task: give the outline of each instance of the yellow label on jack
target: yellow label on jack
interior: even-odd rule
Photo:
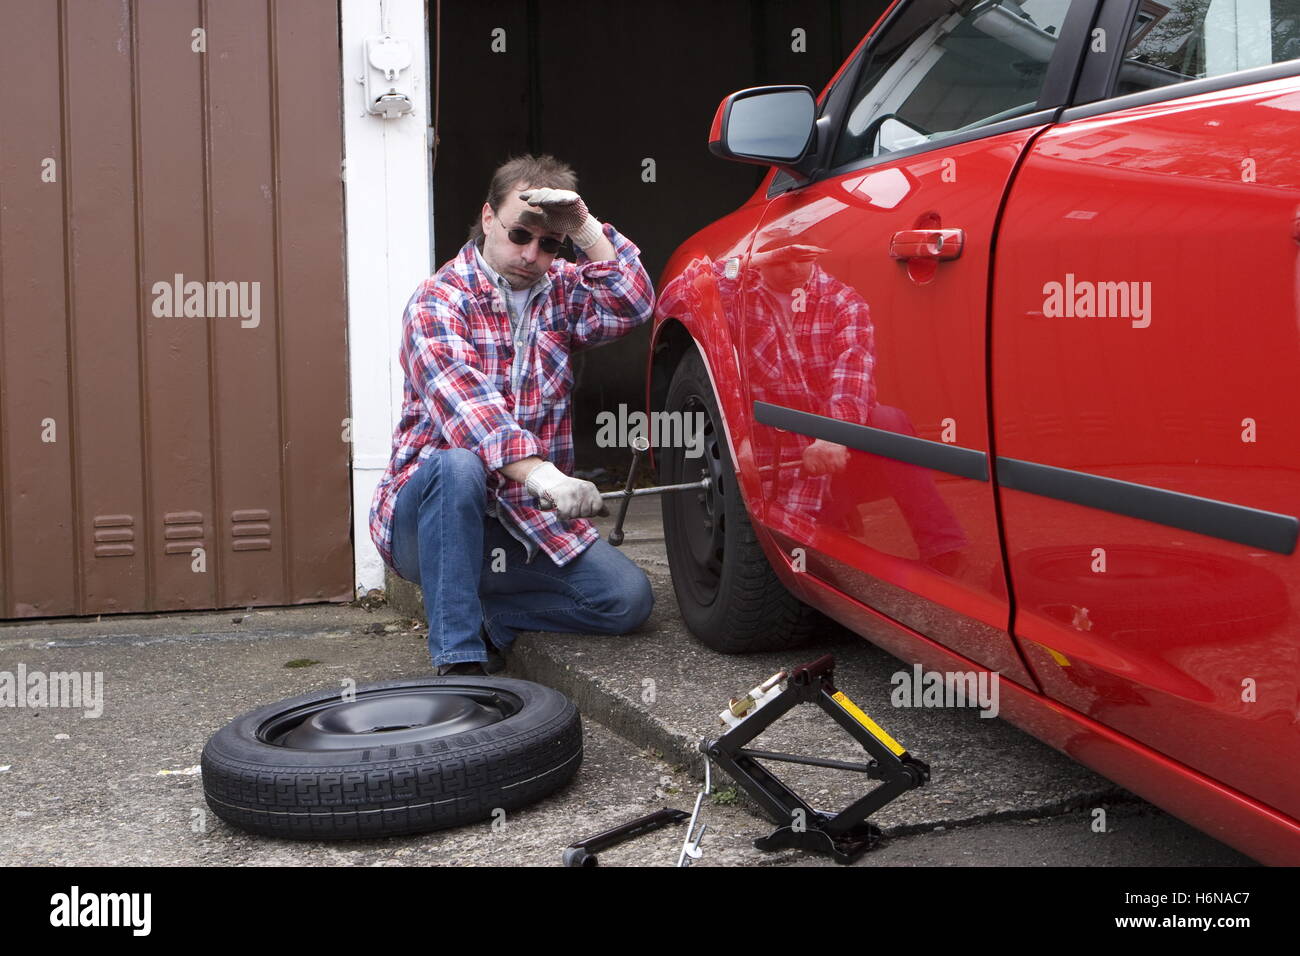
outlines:
[[[878,725],[842,692],[838,691],[833,695],[833,699],[876,738],[897,756],[902,756],[907,750],[899,744],[882,728]]]

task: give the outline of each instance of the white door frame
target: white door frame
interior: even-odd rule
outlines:
[[[416,286],[433,272],[430,92],[426,0],[341,0],[341,57],[344,151],[345,233],[352,462],[352,516],[355,586],[360,591],[384,587],[384,566],[368,532],[371,497],[389,462],[392,436],[401,409],[404,377],[398,358],[403,308]],[[411,67],[404,72],[415,111],[392,120],[366,112],[362,84],[365,38],[385,33],[385,26],[392,36],[409,44],[412,55]]]

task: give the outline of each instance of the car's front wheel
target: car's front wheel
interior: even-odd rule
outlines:
[[[702,421],[702,456],[689,458],[684,447],[666,447],[657,452],[659,476],[661,483],[682,483],[709,476],[711,488],[706,491],[663,494],[662,507],[667,552],[676,599],[689,630],[706,646],[727,654],[788,649],[806,642],[825,617],[790,594],[777,578],[760,546],[737,485],[717,405],[703,361],[693,347],[676,369],[668,391],[665,410],[680,413],[689,428]]]

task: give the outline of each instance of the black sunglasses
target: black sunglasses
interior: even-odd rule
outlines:
[[[538,237],[522,227],[507,229],[507,235],[511,242],[524,247],[536,239],[540,250],[547,254],[556,254],[563,245],[563,240],[550,237]],[[498,218],[498,222],[505,228],[504,222]]]

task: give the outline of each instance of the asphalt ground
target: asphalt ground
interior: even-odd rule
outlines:
[[[889,705],[890,675],[907,666],[861,640],[810,648],[793,655],[723,656],[705,649],[687,633],[675,607],[654,498],[635,501],[624,549],[649,574],[657,597],[653,617],[635,633],[618,637],[526,633],[510,656],[507,676],[538,680],[570,694],[583,714],[585,761],[572,783],[554,795],[503,820],[416,836],[352,842],[296,842],[255,837],[226,825],[205,806],[196,765],[209,735],[242,712],[315,689],[430,673],[424,629],[410,612],[410,590],[379,606],[330,606],[61,620],[0,626],[0,670],[103,672],[103,715],[89,718],[76,709],[0,707],[0,865],[362,865],[558,865],[565,845],[665,805],[690,810],[701,782],[697,740],[722,730],[716,715],[728,701],[777,670],[829,651],[836,655],[836,684],[933,770],[930,785],[903,795],[873,817],[888,839],[857,863],[861,866],[1238,866],[1252,861],[1107,781],[1001,720],[981,717],[975,708],[896,709]],[[795,850],[762,853],[750,844],[773,827],[720,775],[704,809],[703,865],[832,865],[826,857]],[[862,752],[813,707],[800,707],[772,727],[754,746],[852,760]],[[783,766],[781,777],[819,809],[836,810],[861,794],[859,775]],[[602,864],[666,866],[676,863],[684,830],[678,825],[602,853]]]

